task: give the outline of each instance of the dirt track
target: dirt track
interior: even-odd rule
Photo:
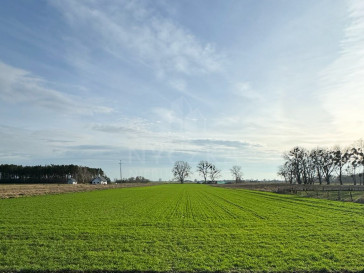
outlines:
[[[49,194],[56,194],[74,192],[81,192],[86,191],[101,190],[115,188],[135,187],[156,185],[158,183],[139,183],[141,184],[133,183],[127,183],[123,184],[114,184],[102,185],[80,184],[75,185],[67,184],[0,184],[0,199],[9,198],[14,198],[26,196],[31,196]]]

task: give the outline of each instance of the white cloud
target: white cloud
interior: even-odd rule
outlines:
[[[234,94],[240,96],[253,100],[260,100],[263,98],[262,95],[252,88],[251,84],[248,82],[238,82],[240,83],[236,83],[233,90]]]
[[[25,70],[8,65],[0,61],[0,100],[8,104],[20,104],[24,106],[24,108],[37,109],[42,108],[56,112],[61,111],[62,114],[67,113],[89,114],[100,113],[109,113],[113,111],[110,107],[94,104],[87,99],[72,95],[66,94],[56,90],[47,87],[47,82],[41,78],[40,78]]]
[[[159,108],[161,107],[153,109],[153,113],[155,113],[159,119],[160,120],[164,122],[171,123],[179,124],[183,123],[182,118],[176,116],[175,112],[172,110],[164,108]]]
[[[185,81],[181,79],[173,79],[169,81],[170,86],[175,89],[182,92],[186,90],[186,87],[187,85]]]
[[[123,117],[116,122],[112,123],[108,122],[93,124],[89,127],[93,130],[95,130],[101,132],[115,134],[120,134],[122,135],[126,133],[131,134],[135,137],[139,136],[140,137],[144,135],[149,133],[150,129],[150,128],[153,124],[144,119],[136,117],[132,118]]]
[[[100,2],[80,1],[49,1],[58,8],[67,19],[69,24],[79,33],[78,37],[86,43],[91,39],[93,44],[121,59],[133,62],[136,60],[153,70],[158,77],[171,73],[187,75],[193,75],[197,73],[208,73],[217,71],[221,69],[222,55],[217,52],[212,44],[202,42],[186,29],[167,18],[159,15],[157,11],[145,6],[140,2],[136,1],[130,2],[108,2],[108,7],[102,6]],[[87,34],[82,33],[87,26]]]

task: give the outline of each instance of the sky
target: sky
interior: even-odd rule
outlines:
[[[194,1],[158,0],[148,1],[96,0],[2,0],[0,7],[0,164],[38,165],[59,164],[72,164],[102,168],[110,179],[120,178],[119,162],[122,161],[122,177],[128,177],[140,175],[153,180],[169,180],[173,178],[171,170],[176,160],[188,161],[194,171],[189,179],[201,179],[195,169],[199,160],[208,160],[222,170],[220,179],[233,179],[229,170],[233,165],[241,165],[245,179],[276,179],[278,167],[283,163],[282,154],[295,146],[310,148],[319,146],[348,145],[364,136],[364,1],[313,0],[277,1],[263,0],[198,0]]]

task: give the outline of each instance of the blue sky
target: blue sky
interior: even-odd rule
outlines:
[[[0,4],[0,162],[28,165],[42,164],[75,164],[102,168],[111,179],[119,177],[119,160],[123,161],[123,176],[141,175],[151,179],[172,179],[171,169],[175,160],[186,160],[194,167],[199,160],[209,160],[222,170],[223,179],[232,179],[229,170],[233,165],[242,165],[245,178],[270,179],[275,177],[283,152],[299,144],[308,148],[319,146],[348,145],[364,136],[364,3],[360,1],[217,1],[213,0],[185,1],[140,1],[4,0]],[[196,171],[191,178],[198,178]]]

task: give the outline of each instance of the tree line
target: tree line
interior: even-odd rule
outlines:
[[[113,182],[120,183],[147,183],[151,182],[150,180],[142,176],[135,176],[137,177],[124,178],[126,179],[118,180],[117,179]]]
[[[203,183],[207,183],[216,184],[218,179],[221,175],[221,170],[216,167],[213,163],[203,160],[201,160],[196,167],[198,173],[203,179]],[[187,178],[193,173],[191,167],[188,162],[184,161],[176,161],[172,170],[173,175],[174,179],[183,184]],[[234,178],[236,183],[241,182],[243,174],[241,166],[234,165],[230,170]]]
[[[332,183],[333,178],[336,178],[342,186],[344,182],[344,178],[350,177],[354,185],[360,184],[360,185],[364,184],[364,156],[363,152],[364,144],[364,140],[359,140],[353,146],[346,148],[341,148],[337,146],[333,148],[316,148],[309,150],[302,147],[295,147],[288,152],[284,153],[283,157],[285,161],[283,165],[279,167],[278,175],[284,178],[286,182],[291,184],[295,183],[300,184],[313,184],[318,182],[320,184],[324,183],[328,184]]]
[[[103,170],[100,168],[93,168],[75,165],[63,165],[27,166],[7,164],[2,164],[0,167],[0,183],[66,183],[68,178],[71,177],[75,178],[79,183],[88,183],[94,178],[98,176],[105,176]]]

